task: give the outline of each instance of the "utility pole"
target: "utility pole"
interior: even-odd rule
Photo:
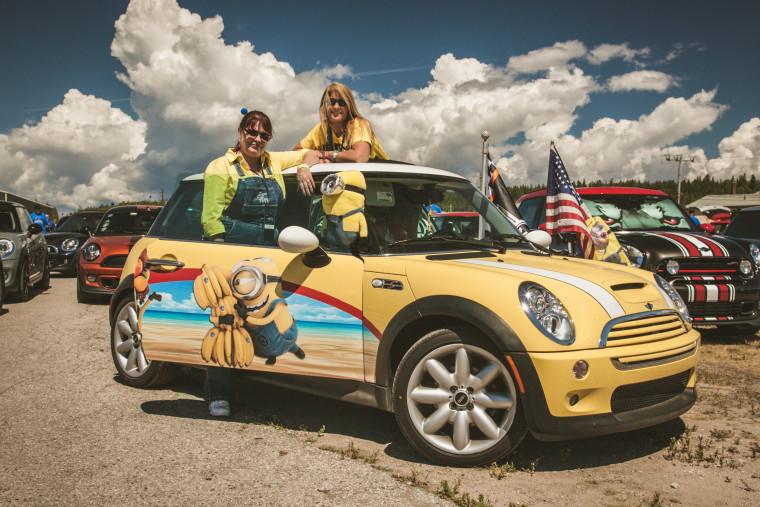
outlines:
[[[681,192],[681,181],[683,157],[681,154],[675,155],[666,154],[665,157],[666,161],[671,162],[678,162],[677,183],[677,202],[680,206]],[[694,162],[696,158],[695,156],[690,156],[687,162]]]

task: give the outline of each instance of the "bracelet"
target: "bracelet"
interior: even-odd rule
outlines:
[[[338,152],[339,151],[334,151],[332,157],[334,162],[338,161],[336,159]]]
[[[296,166],[296,170],[299,170],[303,168],[309,168],[311,167],[307,164],[300,164]]]

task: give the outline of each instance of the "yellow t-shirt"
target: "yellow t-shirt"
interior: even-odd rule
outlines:
[[[214,160],[207,166],[204,175],[204,186],[203,207],[201,218],[205,236],[209,237],[226,232],[221,220],[223,211],[228,207],[235,194],[240,177],[235,166],[236,161],[240,165],[245,177],[261,177],[251,171],[240,153],[229,149],[224,156]],[[265,152],[261,158],[262,166],[271,170],[270,176],[264,168],[263,176],[274,179],[281,186],[284,196],[285,192],[284,180],[281,173],[283,170],[301,163],[307,150],[298,151],[282,152]]]
[[[352,135],[348,136],[352,144],[362,140],[370,144],[370,159],[376,158],[388,161],[389,157],[380,145],[377,139],[373,134],[368,121],[362,118],[356,118],[351,122]],[[321,124],[317,124],[300,143],[301,148],[316,150],[326,150],[327,139],[325,135],[322,131]],[[333,131],[333,151],[346,151],[352,148],[347,145],[345,137],[347,133],[345,131],[343,136],[336,136]]]

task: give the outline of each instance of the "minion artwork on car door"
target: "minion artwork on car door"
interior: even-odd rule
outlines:
[[[219,265],[203,266],[201,274],[194,280],[193,291],[197,303],[203,309],[211,307],[210,321],[213,325],[204,338],[201,348],[201,355],[205,361],[215,362],[222,366],[241,367],[250,365],[254,356],[265,358],[268,365],[274,365],[278,356],[290,351],[299,359],[305,358],[305,352],[296,345],[298,328],[288,310],[286,301],[277,295],[277,289],[280,285],[281,277],[274,262],[265,256],[250,260],[244,260],[235,265],[231,271]]]

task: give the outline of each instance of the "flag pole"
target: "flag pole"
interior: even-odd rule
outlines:
[[[489,180],[487,159],[489,146],[488,141],[490,135],[488,131],[483,131],[481,134],[481,138],[483,139],[482,158],[482,162],[481,179],[479,189],[485,196],[486,193],[486,188]]]

